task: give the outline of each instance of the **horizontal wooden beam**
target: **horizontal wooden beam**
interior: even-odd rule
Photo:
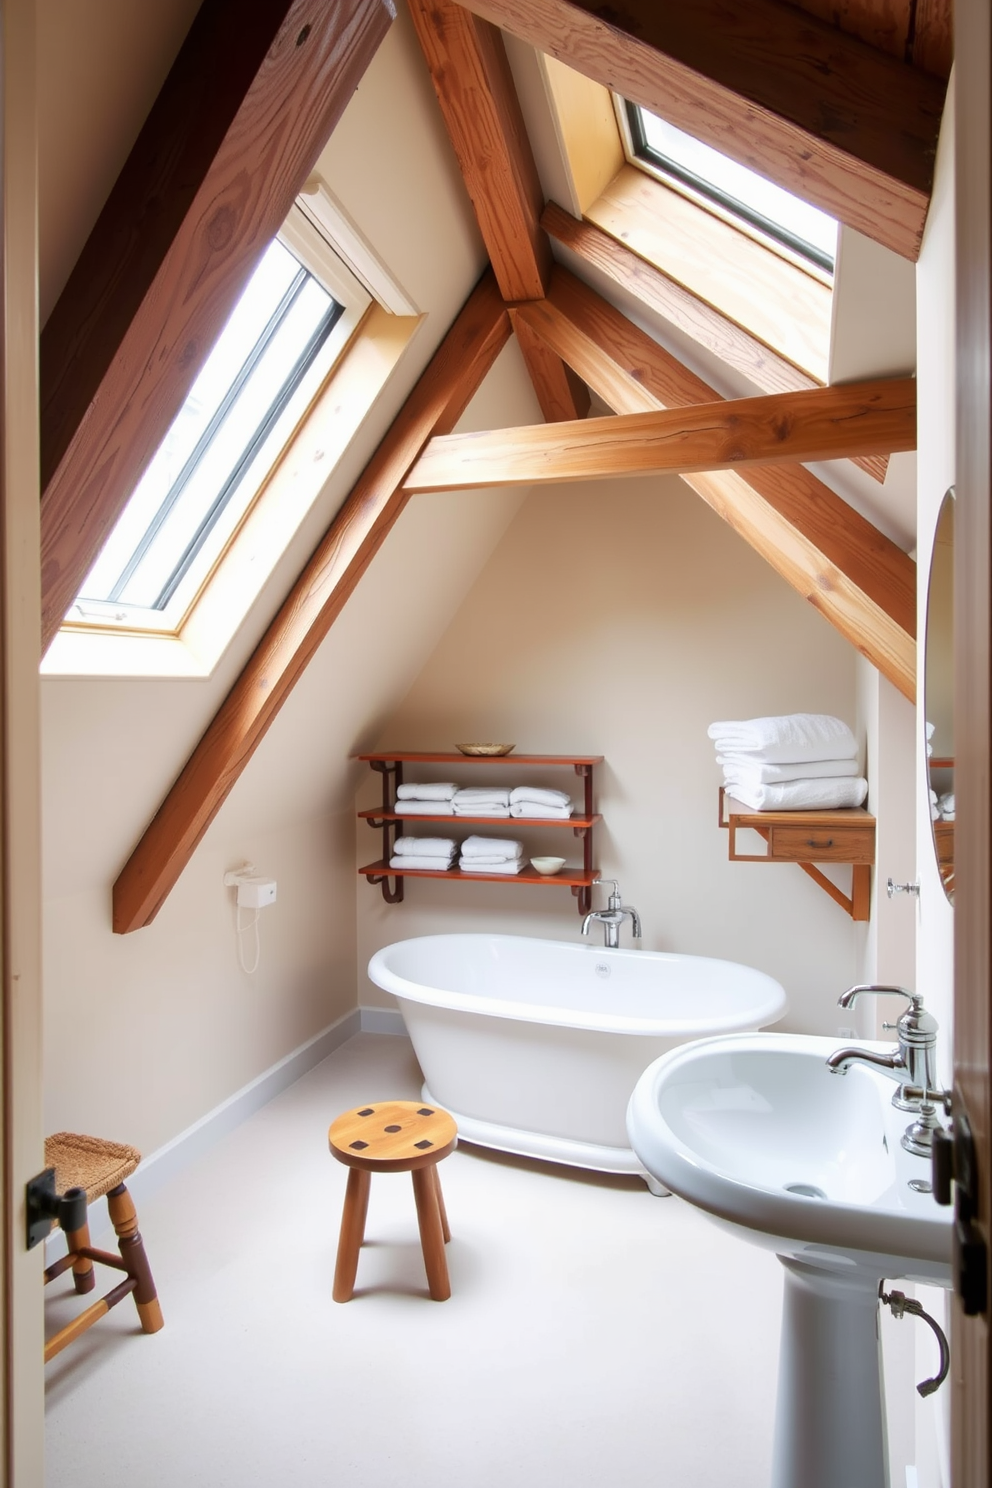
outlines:
[[[689,473],[789,461],[828,460],[853,454],[915,449],[916,441],[916,392],[913,378],[897,378],[651,412],[554,424],[434,437],[404,482],[407,492],[555,483],[651,473]]]
[[[453,428],[510,335],[509,319],[494,279],[488,272],[464,307],[257,648],[121,872],[113,890],[113,928],[122,934],[151,923],[198,843],[405,506],[404,476],[432,433]]]
[[[395,14],[393,0],[352,0],[316,7],[308,0],[205,0],[43,333],[41,347],[42,531],[43,644],[50,644],[88,571],[184,399],[253,269],[280,226]]]
[[[911,700],[915,693],[916,565],[907,554],[800,464],[684,476],[688,483],[799,592]],[[555,271],[547,300],[517,311],[611,408],[622,414],[716,400],[715,391],[582,282],[560,268]]]
[[[468,8],[668,121],[904,256],[917,258],[929,201],[945,83],[779,0],[693,0],[692,4],[657,5],[656,0],[626,0],[622,6],[604,7],[595,0],[467,0]]]
[[[410,13],[429,68],[442,113],[496,278],[505,300],[542,297],[552,267],[549,246],[539,224],[543,194],[499,29],[450,0],[408,0]]]

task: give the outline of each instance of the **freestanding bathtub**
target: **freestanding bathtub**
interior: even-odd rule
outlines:
[[[488,934],[451,934],[413,938],[383,948],[372,957],[367,971],[374,984],[396,996],[424,1076],[423,1099],[449,1109],[466,1141],[518,1154],[601,1171],[647,1174],[628,1144],[624,1117],[636,1080],[653,1060],[678,1044],[709,1035],[755,1030],[779,1019],[787,1009],[786,992],[772,977],[744,965],[708,958]]]

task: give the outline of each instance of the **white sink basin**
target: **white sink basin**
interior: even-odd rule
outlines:
[[[719,1037],[684,1045],[655,1061],[638,1081],[628,1109],[628,1129],[633,1149],[652,1176],[720,1221],[740,1229],[743,1237],[789,1258],[831,1268],[866,1267],[881,1276],[950,1282],[951,1212],[909,1183],[930,1183],[929,1161],[905,1152],[898,1139],[912,1117],[890,1105],[896,1082],[868,1066],[855,1065],[843,1076],[828,1071],[824,1060],[844,1042],[837,1038],[759,1033]],[[884,1051],[890,1045],[867,1043],[863,1047]]]

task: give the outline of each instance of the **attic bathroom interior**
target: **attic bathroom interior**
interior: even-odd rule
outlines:
[[[583,0],[264,0],[246,10],[229,0],[6,0],[6,292],[34,308],[4,322],[7,353],[38,373],[4,388],[7,467],[41,510],[4,516],[9,651],[5,862],[22,864],[6,902],[8,1111],[7,1452],[14,1484],[337,1483],[352,1488],[678,1482],[686,1488],[966,1488],[970,1318],[952,1288],[952,1213],[932,1195],[930,1158],[899,1144],[904,1127],[960,1123],[963,1005],[953,966],[977,919],[977,802],[980,663],[962,643],[960,573],[982,548],[957,370],[972,317],[958,307],[976,211],[983,7],[963,0],[954,24],[976,44],[953,65],[950,0],[736,0],[609,11]],[[149,1333],[129,1294],[85,1331],[75,1322],[119,1277],[77,1296],[62,1227],[25,1251],[23,1194],[53,1133],[89,1133],[143,1154],[127,1177],[165,1326]],[[421,1122],[451,1112],[459,1143],[379,1159],[373,1138],[329,1139],[331,1123],[389,1101]],[[845,1265],[860,1279],[849,1335],[822,1357],[835,1317],[802,1268],[837,1302]],[[89,1247],[115,1253],[114,1203],[92,1192]],[[731,1213],[721,1143],[753,1203]],[[690,1057],[711,1103],[692,1107]]]

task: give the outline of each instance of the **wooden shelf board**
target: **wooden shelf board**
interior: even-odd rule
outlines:
[[[385,861],[381,860],[358,868],[359,875],[391,878],[412,876],[472,882],[488,881],[493,882],[560,885],[579,887],[590,887],[601,871],[597,868],[587,875],[581,868],[564,867],[557,875],[542,875],[533,870],[525,869],[518,874],[469,873],[458,869],[439,870],[391,868]]]
[[[519,764],[534,766],[549,766],[596,765],[603,762],[604,756],[568,756],[537,754],[510,754],[498,756],[468,756],[460,753],[393,751],[364,753],[354,757],[362,761],[437,763],[465,765],[489,764],[498,766]]]
[[[504,817],[440,814],[384,812],[380,808],[358,811],[358,818],[407,823],[424,822],[459,824],[509,825],[529,828],[546,826],[557,827],[589,828],[603,819],[599,812],[589,816],[573,816],[566,818]]]
[[[722,798],[720,825],[728,828],[732,816],[738,827],[788,825],[796,824],[810,827],[840,825],[855,823],[862,826],[875,825],[875,819],[865,808],[848,808],[828,810],[803,810],[757,811],[724,794]]]
[[[953,769],[955,765],[955,760],[953,756],[933,756],[928,758],[927,763],[931,769]]]

